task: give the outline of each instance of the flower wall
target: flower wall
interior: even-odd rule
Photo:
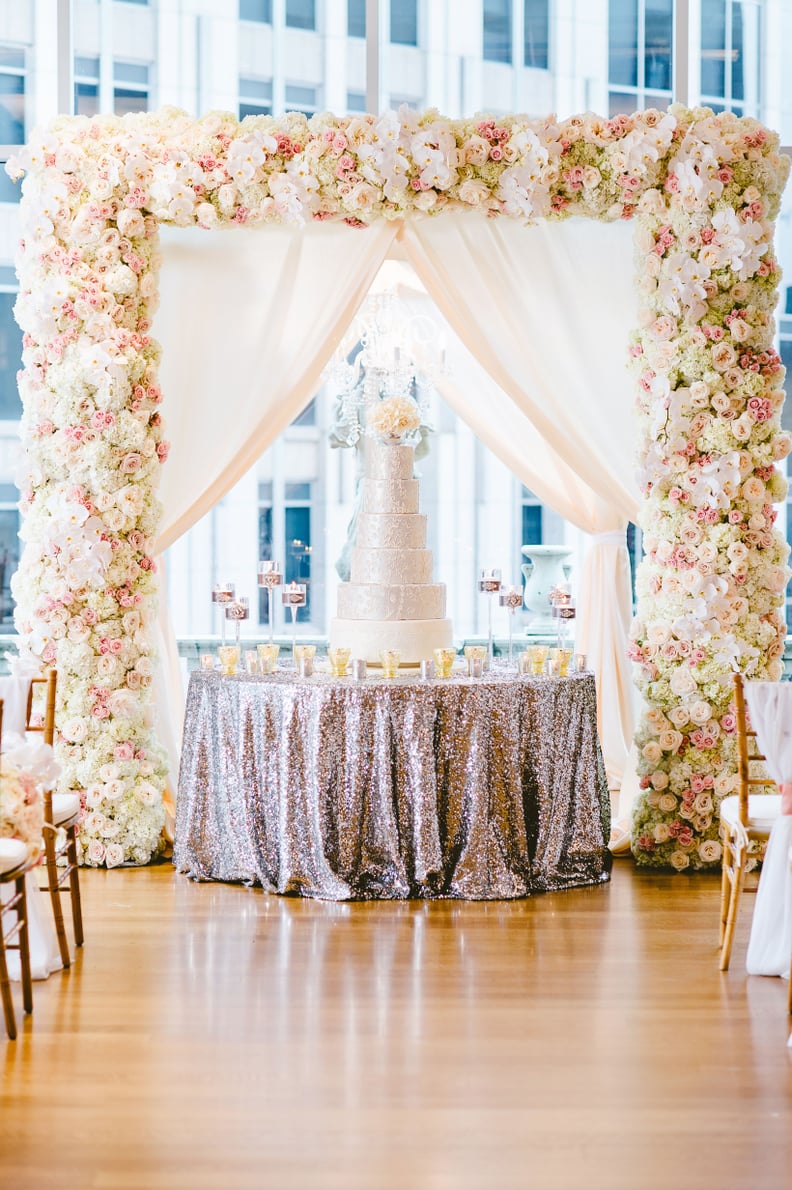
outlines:
[[[24,369],[20,377],[26,462],[21,480],[25,546],[14,585],[19,633],[28,652],[59,667],[58,749],[67,785],[82,792],[82,861],[92,864],[144,863],[159,847],[165,767],[150,700],[156,585],[157,478],[166,454],[157,377],[158,347],[149,334],[157,297],[159,224],[207,227],[339,219],[359,229],[374,221],[465,209],[531,222],[541,218],[637,219],[639,324],[630,352],[637,370],[647,551],[633,649],[649,711],[640,729],[643,793],[636,817],[635,849],[638,860],[684,868],[718,861],[714,805],[733,783],[729,675],[734,662],[753,676],[776,676],[783,645],[784,546],[773,526],[773,503],[783,497],[784,483],[775,467],[790,445],[778,431],[782,371],[771,345],[778,270],[772,255],[772,231],[789,162],[779,155],[777,138],[752,120],[678,108],[606,121],[595,117],[453,121],[404,109],[377,117],[234,117],[220,112],[196,121],[177,111],[113,118],[62,118],[9,162],[8,172],[24,179],[17,316],[24,333]]]

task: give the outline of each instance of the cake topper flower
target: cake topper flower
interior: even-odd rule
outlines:
[[[379,401],[368,414],[368,425],[371,431],[385,439],[400,439],[418,430],[421,424],[421,414],[416,402],[410,398],[402,396],[394,396]]]

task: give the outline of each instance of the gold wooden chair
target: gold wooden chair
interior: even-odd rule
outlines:
[[[6,951],[17,950],[20,956],[21,977],[24,1012],[30,1014],[33,1008],[25,879],[27,872],[36,862],[36,858],[30,856],[26,844],[18,839],[2,838],[0,842],[0,887],[13,884],[13,894],[0,905],[0,996],[2,1000],[6,1031],[11,1041],[17,1037],[16,1019],[7,965]],[[2,700],[0,700],[0,753],[2,730]],[[14,914],[14,921],[7,927],[6,921],[9,914]]]
[[[752,776],[752,765],[766,759],[757,749],[755,732],[748,727],[743,675],[734,674],[734,692],[736,716],[736,737],[738,756],[738,794],[723,798],[720,808],[721,834],[723,842],[723,860],[720,911],[720,971],[728,970],[741,893],[743,889],[751,841],[767,842],[775,819],[780,815],[781,795],[750,795],[751,787],[768,787],[777,791],[777,784],[767,776]]]
[[[60,954],[64,968],[69,968],[71,960],[61,901],[61,889],[68,879],[69,885],[75,945],[80,948],[84,942],[76,839],[80,813],[79,795],[71,793],[55,793],[50,789],[44,793],[44,839],[47,882],[41,890],[50,894]],[[52,745],[54,740],[57,676],[55,668],[50,668],[45,676],[32,678],[28,700],[26,730],[42,732],[45,744]],[[43,718],[40,724],[32,723],[35,687],[44,685],[45,695]],[[65,864],[59,868],[59,861],[65,857]]]

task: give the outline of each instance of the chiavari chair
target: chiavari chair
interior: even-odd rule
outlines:
[[[47,788],[44,794],[44,841],[47,882],[41,890],[50,894],[60,954],[64,968],[70,968],[71,958],[62,909],[61,890],[68,880],[75,942],[76,947],[81,947],[84,942],[77,849],[77,835],[80,813],[79,795],[71,793],[56,793]],[[51,667],[44,676],[32,678],[28,700],[26,730],[30,732],[42,732],[45,743],[51,746],[54,742],[57,683],[57,671]],[[43,685],[45,689],[44,710],[41,723],[33,723],[34,688]]]
[[[7,963],[7,952],[14,949],[19,952],[24,1013],[32,1013],[33,1005],[25,879],[27,873],[38,858],[30,855],[27,845],[20,840],[3,837],[0,841],[0,887],[13,886],[12,895],[0,904],[0,997],[2,1001],[6,1031],[10,1040],[14,1040],[17,1035],[16,1019]],[[0,766],[2,763],[2,700],[0,700]]]
[[[765,756],[758,751],[755,731],[748,727],[743,675],[734,674],[734,692],[738,762],[738,793],[723,799],[720,808],[721,834],[723,842],[723,860],[720,908],[720,970],[726,971],[729,965],[740,899],[743,890],[751,842],[767,842],[774,822],[780,812],[781,799],[775,782],[766,775],[753,775],[752,764],[765,761]],[[777,795],[751,795],[751,789],[759,787],[772,788]]]

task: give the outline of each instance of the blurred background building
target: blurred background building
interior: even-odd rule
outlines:
[[[511,112],[571,114],[588,110],[610,115],[666,105],[671,101],[675,14],[689,26],[687,85],[689,101],[757,117],[780,132],[784,145],[792,142],[792,0],[379,0],[379,111],[389,106],[434,107],[452,117]],[[72,0],[73,108],[78,113],[146,111],[170,104],[196,115],[218,108],[244,115],[305,111],[361,112],[367,109],[366,0]],[[343,545],[354,492],[354,452],[331,449],[328,432],[333,418],[333,394],[326,385],[290,428],[213,511],[171,549],[169,559],[171,606],[178,635],[193,638],[217,629],[208,595],[213,581],[227,578],[254,597],[257,559],[272,556],[285,561],[287,579],[309,580],[309,606],[301,613],[304,631],[322,636],[335,607],[335,561]],[[519,582],[522,544],[567,543],[578,562],[586,540],[522,486],[438,397],[429,396],[435,435],[422,467],[422,493],[439,579],[449,584],[449,610],[459,636],[482,631],[487,611],[474,590],[479,567],[500,565],[507,581]],[[65,0],[7,0],[0,4],[0,159],[58,111],[55,65],[61,45],[56,17]],[[17,188],[2,174],[0,178],[0,631],[13,631],[9,580],[18,556],[15,468],[20,410],[16,381],[22,336],[13,319]],[[779,346],[792,378],[792,284],[782,290]],[[788,192],[780,223],[780,257],[792,279],[792,196]],[[252,599],[252,632],[266,624],[266,603]],[[792,404],[784,421],[792,428]]]

